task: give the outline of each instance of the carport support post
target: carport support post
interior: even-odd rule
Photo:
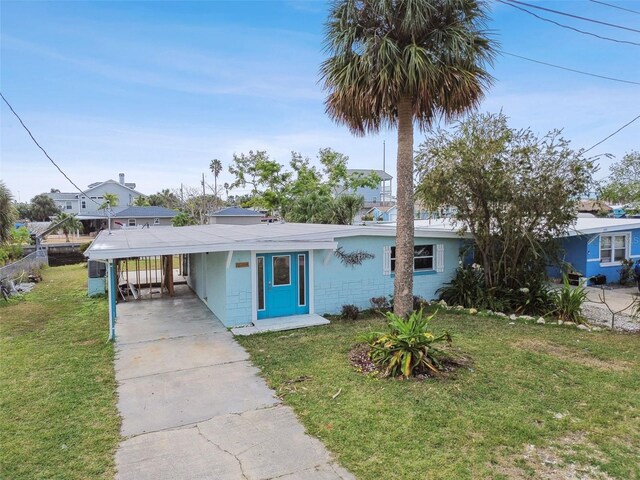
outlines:
[[[114,260],[109,260],[108,263],[107,274],[107,278],[109,286],[108,290],[109,312],[109,340],[111,341],[115,339],[116,304],[116,294],[117,296],[116,285],[115,264]]]

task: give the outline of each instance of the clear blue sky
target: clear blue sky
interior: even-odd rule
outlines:
[[[35,136],[80,186],[118,176],[121,171],[146,194],[184,184],[196,186],[212,158],[219,158],[227,167],[233,154],[263,148],[282,163],[287,163],[292,149],[314,159],[319,147],[331,147],[348,155],[354,168],[381,168],[383,141],[387,142],[388,171],[395,173],[395,131],[357,139],[343,127],[334,125],[324,114],[323,94],[318,82],[318,67],[323,58],[322,33],[328,7],[326,1],[299,1],[101,2],[31,2],[3,1],[0,5],[1,46],[0,69],[1,90],[32,129]],[[492,70],[496,80],[480,110],[505,112],[514,127],[530,127],[539,134],[560,127],[575,148],[591,146],[640,113],[640,87],[587,77],[502,55]],[[510,7],[492,2],[490,28],[505,51],[594,73],[640,81],[640,46],[619,44],[582,35],[543,22]],[[72,188],[29,139],[4,104],[1,112],[1,177],[22,201],[53,187],[72,192]],[[640,15],[581,0],[544,2],[529,0],[543,6],[640,29]],[[617,159],[630,149],[640,149],[640,120],[590,153],[612,153]],[[538,12],[560,22],[611,37],[640,42],[640,34]],[[640,12],[640,1],[606,0]],[[601,175],[605,176],[610,160],[603,160]],[[416,147],[424,136],[416,134]],[[221,181],[232,180],[225,172]]]

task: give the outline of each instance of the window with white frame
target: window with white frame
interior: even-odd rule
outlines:
[[[434,270],[434,245],[414,245],[414,271],[425,271]],[[395,272],[396,252],[396,246],[391,246],[391,271]]]
[[[67,210],[71,210],[73,207],[72,202],[70,201],[66,201],[65,205],[65,209]]]
[[[623,260],[628,257],[628,234],[619,234],[615,235],[600,235],[600,263],[619,263]]]
[[[155,225],[159,225],[160,223],[160,219],[158,218],[154,218],[153,224]]]
[[[128,219],[128,226],[133,227],[137,226],[136,225],[136,220],[135,218],[132,218]]]
[[[86,202],[87,201],[83,200],[81,202],[81,207],[82,209],[86,209]]]

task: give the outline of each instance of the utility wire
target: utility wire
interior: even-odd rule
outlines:
[[[563,24],[547,18],[537,15],[537,14],[526,9],[518,6],[509,1],[501,0],[495,0],[498,2],[512,7],[522,11],[539,19],[546,22],[554,24],[562,28],[568,29],[583,34],[592,36],[601,39],[621,43],[629,44],[633,45],[640,46],[639,42],[628,41],[626,40],[621,40],[599,35],[594,33],[578,29],[568,25]]]
[[[585,153],[593,149],[604,142],[618,133],[625,128],[633,123],[639,119],[640,119],[640,114],[633,119],[612,133],[586,150],[581,153]]]
[[[596,0],[588,0],[591,1],[591,2],[607,6],[629,12],[634,13],[640,15],[640,11],[638,11],[619,6],[604,2]]]
[[[29,135],[32,140],[37,146],[57,169],[81,194],[86,196],[86,193],[72,181],[69,177],[58,165],[51,157],[47,152],[38,142],[33,135],[29,129],[25,124],[21,118],[16,112],[1,92],[0,91],[0,96],[23,127]],[[101,207],[101,204],[94,199],[87,196],[89,199]]]
[[[537,60],[508,52],[504,51],[500,53],[539,64],[576,73],[617,82],[625,83],[629,84],[640,85],[640,82],[636,81],[622,79],[601,75],[583,71],[557,65]]]
[[[634,32],[636,33],[640,33],[640,30],[632,28],[610,23],[588,18],[560,11],[547,8],[540,6],[527,3],[516,0],[508,0],[510,4],[513,3],[540,10],[561,15],[567,16],[573,18],[598,24]]]

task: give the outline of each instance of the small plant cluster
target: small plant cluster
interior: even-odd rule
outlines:
[[[583,304],[587,298],[587,292],[583,286],[571,287],[567,276],[564,275],[562,287],[552,292],[551,298],[552,300],[552,305],[550,313],[558,317],[558,319],[564,322],[570,322],[580,324],[587,322],[582,313]]]
[[[384,296],[374,297],[369,300],[371,304],[373,309],[382,312],[392,311],[393,307],[393,295],[388,296]],[[413,298],[413,310],[416,311],[428,306],[429,306],[429,302],[425,299],[423,297],[414,295]]]
[[[401,376],[405,378],[421,374],[434,375],[439,375],[448,356],[446,352],[436,346],[441,343],[451,343],[451,337],[448,332],[435,336],[430,329],[430,323],[436,314],[426,316],[421,309],[412,313],[406,318],[396,315],[391,312],[386,312],[387,321],[387,330],[380,332],[369,332],[359,337],[370,347],[369,354],[372,361],[380,368],[382,375],[394,377]]]
[[[487,287],[483,270],[478,264],[468,266],[458,268],[455,276],[451,282],[440,288],[437,292],[440,298],[451,305],[460,305],[467,308],[486,309],[494,311],[520,314],[543,315],[549,313],[549,306],[552,302],[552,293],[544,279],[533,277],[529,283],[518,288],[496,287]]]
[[[375,255],[368,252],[362,250],[358,250],[353,252],[345,252],[342,247],[338,247],[334,253],[337,258],[346,266],[354,267],[362,264],[364,261],[375,258]]]
[[[624,286],[631,285],[635,279],[634,270],[634,259],[623,259],[620,270],[620,274],[619,283]]]
[[[344,319],[353,320],[357,320],[358,317],[360,313],[360,309],[355,305],[349,304],[347,304],[342,306],[341,314],[340,317]]]

